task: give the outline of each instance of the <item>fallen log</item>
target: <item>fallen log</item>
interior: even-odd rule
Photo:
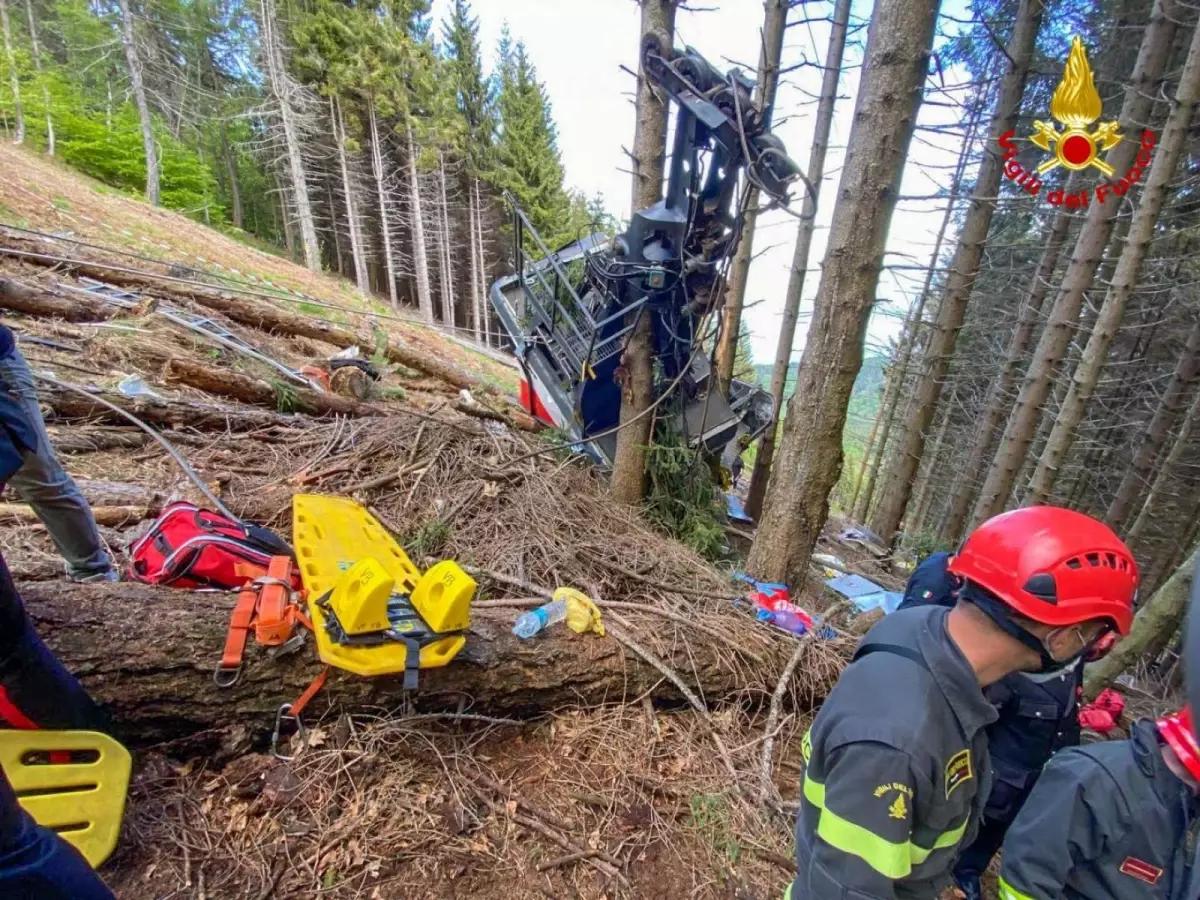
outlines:
[[[9,278],[0,277],[0,308],[23,314],[78,322],[106,320],[123,311],[118,307],[104,303],[99,300],[77,295],[68,298],[56,295],[46,290],[23,285]]]
[[[109,527],[120,527],[155,517],[162,509],[151,504],[150,506],[91,506],[92,513],[98,525]],[[0,503],[0,524],[40,526],[41,520],[29,505],[17,503]]]
[[[178,297],[185,297],[202,306],[220,312],[235,322],[262,330],[321,341],[344,349],[351,346],[374,348],[375,336],[367,331],[358,333],[322,320],[288,313],[267,304],[234,296],[228,292],[191,283],[172,282],[168,279],[95,260],[65,259],[57,255],[57,249],[35,241],[18,239],[8,236],[4,253],[36,265],[52,266],[114,285]],[[494,388],[459,368],[408,346],[393,335],[383,350],[388,360],[440,379],[458,388],[467,388],[480,393],[495,393]]]
[[[310,640],[302,652],[271,660],[261,647],[250,646],[241,680],[231,689],[221,689],[213,681],[235,598],[228,594],[202,594],[137,584],[74,585],[61,582],[28,582],[18,585],[40,634],[87,689],[112,711],[122,737],[136,746],[182,739],[210,729],[241,729],[260,744],[269,733],[279,706],[293,701],[321,669]],[[681,692],[660,672],[610,638],[575,635],[562,626],[525,643],[510,634],[514,610],[477,609],[465,648],[448,667],[421,671],[421,687],[412,695],[402,691],[402,678],[367,679],[336,670],[305,716],[313,720],[336,711],[366,712],[395,709],[409,700],[421,711],[462,711],[520,717],[543,714],[555,709],[627,701],[645,693],[665,702],[681,702]],[[655,648],[662,660],[710,702],[749,690],[769,693],[791,649],[785,642],[755,643],[759,663],[700,633],[681,628],[677,636]],[[649,621],[638,638],[649,643],[663,621]],[[744,629],[748,624],[731,613],[731,624]]]
[[[229,369],[206,366],[184,358],[172,358],[162,371],[166,383],[182,383],[214,395],[226,397],[250,405],[278,408],[281,400],[279,389],[271,383],[235,372]],[[379,408],[354,399],[331,394],[324,394],[289,384],[287,390],[291,396],[285,400],[298,411],[322,415],[337,414],[358,417],[383,416],[387,413]]]
[[[290,427],[299,424],[297,417],[271,413],[266,411],[190,401],[156,400],[144,397],[131,398],[115,393],[103,393],[104,399],[129,412],[148,424],[167,428],[186,427],[202,430],[226,431],[230,430],[247,431],[275,426]],[[94,400],[74,392],[49,388],[39,383],[39,400],[51,409],[55,417],[70,420],[86,420],[116,425],[126,425],[126,420]]]
[[[55,451],[60,455],[85,454],[117,449],[135,449],[145,446],[150,440],[149,435],[130,429],[110,430],[90,429],[77,426],[73,428],[52,428],[50,431]]]

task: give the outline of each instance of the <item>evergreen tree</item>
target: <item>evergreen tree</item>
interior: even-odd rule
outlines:
[[[496,149],[497,167],[494,180],[501,187],[511,192],[547,245],[552,246],[572,237],[569,226],[570,201],[563,188],[563,171],[549,100],[521,41],[508,49],[506,33],[502,40],[500,56],[500,84],[498,98],[500,134]]]
[[[471,16],[469,0],[456,0],[450,18],[443,26],[445,47],[457,112],[465,124],[465,154],[473,174],[486,171],[496,131],[493,91],[491,85],[484,75],[480,44],[478,37],[478,19]]]

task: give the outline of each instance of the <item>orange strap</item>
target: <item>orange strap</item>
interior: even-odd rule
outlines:
[[[298,718],[307,706],[324,686],[331,669],[327,664],[308,686],[290,706],[288,713],[291,717]]]
[[[311,630],[311,623],[291,602],[292,560],[284,555],[271,558],[267,574],[248,582],[241,590],[231,618],[221,661],[214,673],[214,679],[219,686],[232,687],[239,679],[245,651],[251,629],[254,629],[258,642],[268,646],[280,646],[289,640],[298,621]]]

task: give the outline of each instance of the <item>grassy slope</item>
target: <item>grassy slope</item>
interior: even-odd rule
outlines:
[[[365,298],[352,283],[341,277],[310,271],[272,252],[251,245],[251,236],[234,237],[175,212],[149,206],[140,199],[127,195],[26,148],[0,142],[0,225],[12,225],[85,241],[251,283],[252,287],[278,294],[290,311],[343,322],[357,318],[354,312],[381,314],[391,311],[378,300]],[[448,339],[442,334],[417,323],[386,320],[381,324],[434,354],[449,359],[506,389],[515,392],[516,380],[514,370]],[[345,307],[351,312],[329,310],[303,300],[302,296]],[[139,268],[139,261],[117,258],[112,262]],[[71,245],[63,244],[63,255],[71,256]]]

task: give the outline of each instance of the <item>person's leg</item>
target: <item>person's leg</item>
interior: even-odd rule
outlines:
[[[1011,823],[1010,819],[985,818],[981,824],[978,834],[972,844],[963,850],[956,863],[953,873],[954,880],[957,886],[966,896],[966,900],[979,900],[982,896],[980,882],[981,877],[1002,845],[1007,830]]]
[[[8,780],[0,768],[0,896],[6,900],[114,900],[114,896],[77,850],[52,831],[36,824],[20,806]]]
[[[20,470],[9,478],[8,485],[22,501],[29,503],[44,525],[66,562],[68,575],[79,580],[114,578],[111,562],[103,547],[91,509],[74,482],[57,460],[38,405],[36,389],[27,363],[18,351],[0,358],[0,385],[17,397],[38,434],[39,446],[36,454],[27,454]]]

